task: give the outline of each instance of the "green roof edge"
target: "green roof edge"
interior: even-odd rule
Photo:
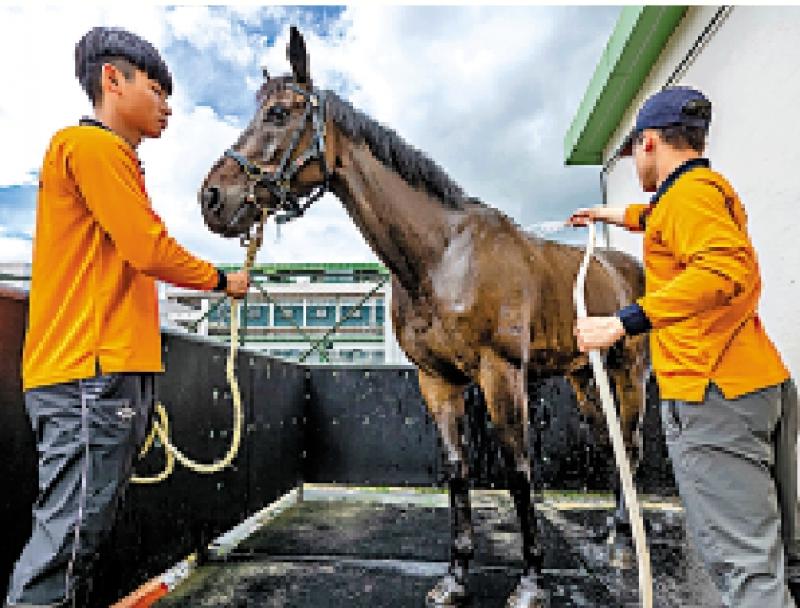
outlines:
[[[573,120],[565,136],[564,145],[565,165],[600,165],[603,161],[603,151],[628,106],[639,90],[669,38],[685,14],[687,6],[631,6],[623,8]]]

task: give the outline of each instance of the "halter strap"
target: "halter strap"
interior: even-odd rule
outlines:
[[[235,160],[244,173],[248,181],[248,198],[255,202],[254,190],[257,186],[266,189],[278,200],[277,210],[273,213],[277,223],[285,223],[304,214],[311,205],[329,190],[329,179],[330,175],[325,158],[325,142],[324,133],[326,101],[325,92],[313,89],[310,93],[290,82],[287,87],[304,98],[305,104],[304,113],[298,127],[291,133],[289,145],[284,151],[275,171],[268,171],[251,162],[233,148],[227,149],[224,155]],[[291,183],[298,172],[313,160],[319,161],[323,177],[323,184],[304,198],[292,193]],[[312,137],[306,149],[292,163],[290,160],[295,152],[304,129],[310,119],[312,128]]]

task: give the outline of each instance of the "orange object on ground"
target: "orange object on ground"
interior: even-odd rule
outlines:
[[[148,608],[160,599],[167,595],[169,591],[168,586],[158,577],[147,582],[132,593],[111,606],[109,608]]]

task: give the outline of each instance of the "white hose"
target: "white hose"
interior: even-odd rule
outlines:
[[[632,477],[630,466],[625,450],[619,421],[610,387],[609,378],[604,368],[599,349],[589,351],[589,358],[600,395],[601,401],[613,447],[616,463],[620,474],[624,496],[632,528],[637,556],[641,605],[645,608],[652,608],[652,579],[650,559],[642,516]],[[584,258],[578,273],[574,294],[578,318],[585,318],[587,314],[585,302],[585,283],[588,267],[595,247],[596,231],[594,221],[589,222],[589,238]]]

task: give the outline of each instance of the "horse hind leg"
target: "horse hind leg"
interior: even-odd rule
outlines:
[[[626,452],[633,475],[637,470],[640,453],[639,419],[644,401],[643,382],[637,384],[636,379],[640,374],[640,367],[636,365],[609,368],[608,373],[618,410]],[[619,569],[631,569],[635,564],[636,558],[634,549],[631,526],[618,469],[614,466],[610,482],[615,498],[615,507],[607,522],[606,545],[608,549],[608,558],[611,565]],[[610,449],[610,435],[596,388],[590,386],[592,376],[590,368],[584,368],[567,378],[571,384],[582,412],[592,420],[598,447]]]
[[[474,547],[468,479],[468,466],[464,453],[464,386],[450,383],[439,377],[428,374],[420,370],[419,375],[420,389],[428,408],[438,427],[443,443],[444,472],[447,480],[450,502],[449,510],[451,539],[449,571],[426,596],[426,605],[436,607],[461,606],[468,600],[467,578],[469,562],[473,555]]]
[[[542,584],[542,552],[537,540],[535,505],[531,499],[531,470],[528,450],[529,440],[529,431],[525,372],[516,368],[492,351],[486,351],[481,358],[480,383],[492,422],[504,447],[504,454],[511,468],[510,487],[521,529],[525,570],[517,586],[507,601],[507,608],[543,608],[549,605],[549,597]]]

